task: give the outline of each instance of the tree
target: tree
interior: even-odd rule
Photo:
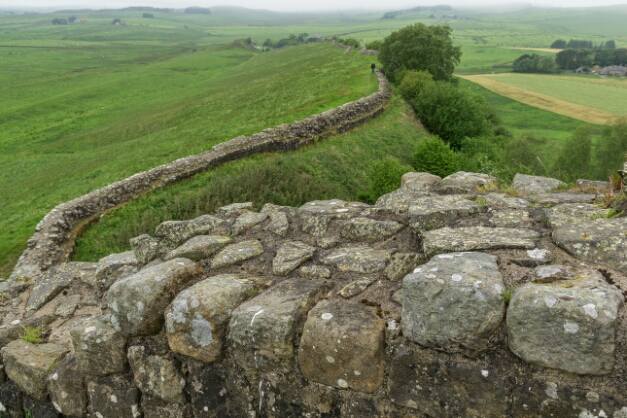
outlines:
[[[614,40],[608,40],[605,44],[605,46],[603,46],[607,49],[616,49],[616,45]]]
[[[434,80],[431,74],[425,71],[407,71],[400,82],[399,89],[402,95],[410,104],[414,104],[416,97],[420,94],[425,83]]]
[[[121,20],[120,18],[117,18],[113,19],[112,23],[113,25],[120,24],[121,24]]]
[[[550,48],[555,49],[563,49],[567,48],[567,43],[565,40],[559,39],[558,39],[551,44]]]
[[[77,19],[77,17],[75,16],[70,16],[68,19],[69,22],[72,23],[76,21]]]
[[[379,60],[383,65],[389,78],[395,81],[395,76],[405,70],[427,71],[433,75],[434,80],[452,81],[454,68],[460,62],[461,54],[461,47],[453,45],[451,36],[452,30],[448,25],[438,26],[440,25],[428,26],[418,23],[406,27],[398,31],[393,32],[384,39],[380,49]]]
[[[381,47],[382,43],[382,41],[380,40],[376,40],[365,44],[365,47],[370,50],[374,50],[379,51]]]
[[[585,125],[577,128],[571,137],[566,141],[562,150],[555,163],[554,172],[562,174],[563,177],[570,181],[576,180],[580,178],[586,178],[589,174],[590,164],[591,146],[590,127]]]
[[[52,24],[55,25],[66,25],[68,23],[66,19],[62,18],[56,18],[52,20]]]
[[[412,161],[412,165],[417,172],[426,172],[437,175],[441,177],[445,177],[458,171],[460,166],[457,154],[446,143],[436,136],[426,138],[420,141],[417,146]]]
[[[151,13],[143,13],[142,16],[144,18],[154,18],[154,15]]]
[[[615,173],[617,169],[622,169],[626,158],[627,146],[627,117],[623,117],[610,124],[606,125],[601,132],[601,137],[598,143],[595,155],[595,165],[597,169],[595,174],[595,178],[600,179],[606,179],[611,173]]]

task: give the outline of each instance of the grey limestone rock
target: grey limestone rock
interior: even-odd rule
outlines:
[[[47,395],[46,378],[51,368],[60,361],[61,361],[68,351],[67,347],[49,343],[43,344],[32,344],[19,339],[3,347],[1,351],[4,366],[8,377],[25,393],[38,399],[42,399]]]
[[[322,237],[326,232],[328,227],[329,221],[329,216],[323,216],[305,215],[303,218],[302,227],[302,231],[317,237]]]
[[[304,266],[299,269],[299,273],[300,277],[307,279],[317,280],[322,279],[328,279],[331,277],[331,273],[329,269],[325,267],[316,265],[310,266]]]
[[[11,380],[0,382],[0,402],[4,409],[3,413],[9,418],[24,418],[23,401],[24,397],[21,391]]]
[[[349,220],[344,226],[341,232],[341,236],[354,241],[367,242],[371,242],[381,240],[390,237],[405,227],[405,226],[397,222],[391,221],[378,221],[373,219],[362,217],[358,217]]]
[[[256,225],[260,224],[268,218],[268,213],[245,212],[236,219],[234,224],[231,229],[231,231],[234,235],[238,235],[245,232]]]
[[[416,230],[420,231],[433,229],[442,226],[448,221],[460,217],[470,216],[479,213],[486,212],[488,209],[462,196],[453,195],[451,196],[432,196],[419,198],[412,201],[409,207],[408,212],[410,220],[409,225]]]
[[[253,205],[252,202],[245,202],[243,203],[235,203],[222,207],[218,208],[217,213],[225,215],[230,213],[232,212],[236,212],[253,209],[252,208]]]
[[[141,401],[144,418],[187,418],[189,417],[187,409],[185,404],[171,403],[164,402],[157,398],[147,395],[143,395]]]
[[[385,326],[383,320],[363,305],[350,304],[340,301],[330,302],[325,300],[319,303],[309,312],[300,343],[298,357],[300,368],[305,378],[333,387],[369,393],[376,391],[383,384]]]
[[[176,258],[186,258],[195,261],[207,258],[219,251],[232,241],[230,237],[220,236],[200,235],[192,238],[177,248],[169,252],[164,258],[164,260],[170,260]]]
[[[90,317],[76,324],[70,331],[70,335],[75,352],[76,362],[81,373],[88,375],[104,375],[124,372],[126,368],[126,338],[120,333],[115,330],[105,317]]]
[[[578,179],[575,184],[585,190],[592,190],[602,192],[609,192],[611,185],[609,182],[588,180],[582,179]]]
[[[441,180],[438,186],[439,193],[454,194],[474,193],[478,191],[484,191],[498,189],[499,183],[497,178],[486,174],[459,171],[448,176]]]
[[[131,376],[118,374],[110,376],[98,378],[87,383],[88,399],[89,397],[88,409],[92,417],[101,418],[115,417],[126,418],[139,418],[143,415],[139,404],[140,400],[140,391],[134,384]]]
[[[241,304],[255,288],[255,282],[262,282],[264,278],[229,275],[219,275],[204,280],[179,293],[165,312],[166,331],[169,345],[172,351],[182,354],[207,363],[215,362],[220,356],[225,338],[226,329],[232,310]]]
[[[161,256],[162,253],[166,251],[160,239],[152,237],[147,234],[144,234],[129,240],[137,261],[140,265],[144,265],[152,261]]]
[[[500,208],[505,209],[523,209],[527,208],[529,204],[526,200],[519,197],[514,197],[503,193],[491,192],[480,197],[488,205],[492,207]]]
[[[67,417],[82,417],[86,415],[87,409],[87,390],[83,380],[83,376],[80,372],[76,361],[74,355],[70,354],[65,357],[60,363],[51,370],[47,377],[47,387],[52,403],[57,411]]]
[[[382,196],[376,201],[376,207],[385,208],[397,213],[403,213],[407,212],[411,202],[421,197],[432,196],[431,192],[421,190],[417,190],[406,187],[401,188]]]
[[[186,401],[184,393],[184,389],[186,382],[183,376],[177,367],[173,359],[156,354],[150,354],[143,345],[134,345],[128,348],[128,359],[134,374],[134,381],[138,388],[145,394],[157,397],[167,402],[176,403],[183,403]]]
[[[423,232],[423,251],[429,257],[439,253],[466,251],[475,251],[501,249],[532,249],[536,247],[536,242],[540,236],[537,232],[527,229],[476,227],[450,228],[449,227]]]
[[[282,212],[272,212],[268,215],[270,216],[270,221],[264,228],[264,230],[271,232],[279,236],[284,238],[288,235],[289,229],[289,223],[288,218],[286,214]]]
[[[495,256],[482,253],[453,253],[438,255],[403,279],[403,300],[402,321],[404,335],[409,339],[425,347],[443,349],[449,352],[461,351],[471,355],[479,354],[487,348],[488,338],[502,322],[505,311],[504,284]]]
[[[538,176],[531,176],[518,173],[515,176],[511,185],[511,188],[523,194],[530,195],[534,195],[553,192],[551,191],[558,189],[558,187],[566,184],[557,179]]]
[[[404,278],[408,274],[412,272],[417,266],[427,261],[424,255],[419,253],[396,253],[391,256],[391,260],[384,273],[389,280],[394,281],[398,281]]]
[[[336,237],[325,237],[323,238],[319,238],[316,243],[316,245],[320,248],[325,249],[329,249],[335,247],[340,243],[340,239]]]
[[[627,273],[627,218],[619,218],[615,219],[600,219],[590,222],[584,222],[572,225],[565,225],[554,230],[552,236],[554,242],[560,247],[573,256],[581,260],[604,264],[622,272]]]
[[[441,177],[429,173],[421,172],[410,172],[403,175],[401,181],[401,188],[405,188],[417,191],[422,191],[429,192],[434,190],[437,186],[441,180]]]
[[[0,295],[3,295],[5,299],[15,298],[18,294],[24,291],[29,288],[30,284],[25,280],[21,281],[17,280],[9,279],[5,281],[0,281]]]
[[[567,225],[584,222],[589,222],[606,216],[610,211],[610,209],[603,209],[596,205],[584,203],[564,203],[544,210],[546,218],[547,218],[551,227],[556,228]]]
[[[507,324],[510,350],[525,361],[547,367],[560,369],[571,373],[600,375],[609,373],[613,370],[616,327],[616,319],[619,311],[625,303],[620,289],[607,284],[600,273],[594,270],[555,265],[539,267],[534,272],[532,281],[515,290],[512,296],[507,313]]]
[[[201,274],[202,270],[197,264],[187,259],[179,258],[151,267],[145,268],[134,275],[118,281],[111,287],[107,296],[107,304],[112,315],[111,320],[113,327],[124,335],[150,335],[158,333],[164,324],[163,311],[185,284]]]
[[[361,273],[374,273],[382,271],[385,269],[390,259],[390,253],[385,250],[376,250],[366,246],[351,246],[340,248],[334,251],[329,255],[320,260],[323,264],[333,266],[342,271],[349,271]]]
[[[490,224],[496,227],[512,228],[521,227],[528,225],[531,221],[528,211],[520,209],[503,209],[499,210],[493,211],[490,220]]]
[[[572,192],[554,192],[556,193],[540,194],[542,195],[533,196],[535,203],[541,205],[545,203],[543,202],[550,203],[553,201],[557,204],[564,203],[591,203],[597,198],[597,194],[592,193]]]
[[[64,298],[62,302],[58,305],[55,311],[55,315],[65,318],[72,316],[81,303],[82,296],[78,294],[70,295]]]
[[[275,275],[284,276],[288,274],[306,261],[312,258],[316,250],[316,248],[299,241],[293,241],[283,244],[277,251],[276,256],[273,260],[273,272]]]
[[[127,277],[135,273],[139,270],[139,264],[134,252],[132,250],[118,254],[113,254],[99,260],[96,269],[96,277],[95,278],[98,285],[102,290],[107,290],[113,283],[119,279]]]
[[[226,247],[213,258],[211,265],[211,269],[218,269],[236,264],[261,255],[264,251],[263,245],[257,240],[249,240],[229,245]]]
[[[203,215],[194,219],[185,221],[166,221],[157,226],[155,230],[155,236],[160,238],[164,247],[171,250],[179,246],[193,237],[199,235],[211,235],[216,229],[224,224],[224,220],[208,215]]]
[[[234,344],[234,352],[237,362],[243,367],[250,370],[269,371],[290,371],[293,364],[295,335],[298,328],[304,321],[309,310],[321,299],[325,297],[330,288],[328,284],[322,282],[298,279],[290,279],[277,284],[268,290],[245,302],[233,311],[230,323],[228,339]]]
[[[358,202],[346,202],[335,198],[334,200],[319,201],[314,201],[306,203],[299,208],[299,212],[304,219],[311,216],[329,216],[333,215],[334,217],[339,219],[346,218],[350,218],[357,215],[365,209],[370,207],[369,205]]]
[[[362,278],[355,281],[347,285],[341,289],[339,293],[343,298],[348,299],[361,293],[367,288],[375,281],[375,277],[369,278]]]
[[[295,217],[299,216],[299,209],[294,207],[277,205],[269,203],[266,203],[262,208],[260,212],[262,213],[266,213],[270,214],[275,213],[282,213],[286,215],[286,216]]]

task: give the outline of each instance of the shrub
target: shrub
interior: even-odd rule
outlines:
[[[348,38],[343,41],[344,46],[345,45],[350,46],[355,48],[359,48],[360,46],[360,44],[358,40],[353,38]]]
[[[416,96],[420,93],[425,83],[433,80],[433,76],[428,71],[415,71],[411,70],[404,73],[399,85],[399,89],[403,97],[411,104],[415,101]]]
[[[616,120],[613,124],[609,124],[604,127],[601,133],[601,137],[596,150],[595,157],[595,165],[597,169],[595,173],[595,178],[601,179],[605,179],[617,170],[622,169],[626,158],[625,154],[627,151],[627,117]]]
[[[458,155],[446,143],[436,136],[422,139],[417,146],[412,161],[413,168],[419,172],[426,172],[437,175],[441,177],[445,177],[455,172],[459,171],[459,162]]]
[[[374,50],[379,51],[381,47],[383,41],[381,40],[376,40],[365,44],[365,47],[370,50]]]
[[[404,174],[413,171],[411,167],[401,164],[397,160],[390,158],[385,158],[374,163],[370,168],[368,173],[369,185],[369,193],[371,201],[375,201],[378,197],[391,192],[399,188],[401,183],[401,179]]]
[[[21,339],[29,343],[34,344],[40,344],[43,340],[42,335],[42,331],[43,331],[41,327],[23,327],[20,336]]]
[[[590,127],[585,125],[577,128],[571,137],[566,141],[562,150],[555,163],[554,172],[561,173],[566,180],[573,181],[580,178],[584,178],[589,174],[590,164],[591,144]]]

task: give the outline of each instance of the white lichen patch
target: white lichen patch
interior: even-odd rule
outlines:
[[[578,333],[579,329],[579,325],[575,323],[565,323],[564,326],[564,332],[568,334],[574,334]]]
[[[596,306],[593,304],[586,304],[588,305],[584,305],[583,308],[586,314],[591,317],[595,319],[598,318],[598,314],[596,310]]]

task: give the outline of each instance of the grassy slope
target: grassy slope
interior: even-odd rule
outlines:
[[[223,166],[184,182],[152,193],[107,214],[89,229],[78,239],[75,260],[94,261],[111,253],[130,250],[128,239],[143,233],[153,234],[155,226],[165,220],[188,219],[207,213],[211,213],[221,206],[236,202],[253,201],[255,209],[260,209],[267,202],[283,205],[299,206],[310,200],[338,198],[348,200],[356,200],[359,191],[367,185],[366,172],[372,162],[387,156],[400,157],[401,163],[408,164],[417,140],[425,135],[413,116],[413,112],[398,96],[394,96],[388,110],[381,116],[352,131],[287,154],[272,154],[257,156]]]

